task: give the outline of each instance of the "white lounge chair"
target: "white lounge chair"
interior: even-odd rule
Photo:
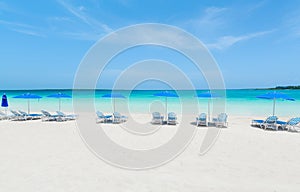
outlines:
[[[300,132],[300,123],[297,124],[292,126],[289,126],[288,131],[293,132]]]
[[[262,128],[264,129],[268,127],[269,128],[273,128],[271,127],[275,128],[276,122],[278,121],[278,117],[276,116],[270,116],[264,120],[252,120],[251,122],[251,126]]]
[[[102,112],[98,111],[96,113],[97,116],[96,123],[103,123],[112,122],[112,115],[104,115]]]
[[[34,120],[41,119],[42,118],[42,114],[29,114],[21,110],[19,110],[19,113],[24,116],[26,120]]]
[[[12,114],[11,120],[14,121],[24,121],[28,119],[25,117],[25,116],[14,110],[10,110],[13,115]]]
[[[43,114],[42,119],[42,121],[58,121],[56,120],[60,117],[57,115],[53,115],[49,113],[49,112],[45,110],[41,110],[42,114]]]
[[[205,113],[201,113],[197,118],[196,116],[196,125],[199,126],[207,126],[208,124],[207,119],[207,115]]]
[[[175,113],[174,112],[171,112],[169,113],[168,114],[167,124],[169,125],[176,125],[177,123],[177,117]]]
[[[275,116],[271,116],[267,118],[266,121],[265,121],[259,126],[263,129],[269,129],[276,130],[276,131],[280,129],[283,129],[281,130],[285,129],[284,126],[288,123],[286,122],[285,122],[278,120],[279,119]]]
[[[58,116],[57,121],[62,121],[75,120],[77,117],[77,115],[73,114],[68,114],[68,115],[60,111],[56,111],[56,112]]]
[[[7,115],[7,114],[1,111],[0,112],[0,120],[7,120],[11,118],[12,116],[11,115]]]
[[[300,132],[300,117],[295,117],[297,118],[293,118],[289,120],[283,128],[289,130],[287,131],[296,132]]]
[[[118,112],[114,112],[113,115],[113,123],[122,123],[127,121],[127,116],[122,115]]]
[[[228,117],[226,113],[220,113],[217,118],[213,118],[213,125],[214,123],[216,127],[226,127],[228,126],[227,117]]]
[[[152,115],[152,119],[151,123],[154,124],[163,124],[163,121],[164,117],[158,112],[153,112]]]

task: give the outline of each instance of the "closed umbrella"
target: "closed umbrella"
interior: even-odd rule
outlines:
[[[109,93],[111,94],[106,94],[101,97],[106,98],[112,98],[113,100],[113,112],[115,112],[115,99],[118,98],[125,99],[125,96],[120,93]]]
[[[165,97],[166,115],[166,117],[168,113],[166,112],[168,112],[167,107],[168,107],[167,102],[168,104],[168,99],[166,98],[171,97],[175,98],[179,96],[176,94],[177,93],[166,91],[162,91],[153,95],[156,96],[161,97]]]
[[[214,93],[212,93],[209,91],[207,92],[205,92],[197,94],[196,97],[201,98],[209,99],[208,100],[208,121],[210,121],[210,100],[214,98],[219,98],[220,96]]]
[[[6,94],[4,93],[2,97],[1,107],[4,107],[5,109],[6,114],[7,116],[7,112],[8,102]]]
[[[61,92],[54,94],[46,96],[50,98],[55,98],[59,99],[59,111],[61,111],[61,99],[64,98],[73,98],[71,96],[63,93],[59,93]]]
[[[271,92],[261,95],[257,96],[257,98],[264,99],[273,100],[273,117],[275,114],[275,110],[276,100],[280,99],[284,100],[295,101],[295,100],[296,99],[292,98],[286,94],[278,92]]]
[[[27,93],[20,95],[12,97],[14,98],[27,99],[28,107],[28,115],[30,112],[30,99],[38,99],[42,98],[41,96],[29,93]]]

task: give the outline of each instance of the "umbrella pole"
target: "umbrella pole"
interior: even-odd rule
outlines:
[[[275,106],[276,98],[274,98],[273,101],[273,117],[275,114]]]
[[[166,110],[166,116],[165,117],[167,118],[168,109],[166,108],[168,108],[167,101],[167,96],[165,100],[166,104],[165,106],[166,106],[165,112]]]
[[[59,111],[61,111],[61,98],[59,98]]]
[[[210,122],[210,100],[208,100],[208,122]]]
[[[115,112],[115,98],[113,98],[113,112]]]
[[[28,114],[30,114],[30,100],[28,98]]]

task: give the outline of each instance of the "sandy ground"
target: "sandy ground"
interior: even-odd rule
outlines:
[[[32,121],[22,122],[0,121],[0,191],[7,192],[21,191],[26,192],[37,191],[41,192],[48,191],[64,192],[73,191],[91,192],[96,191],[140,191],[189,191],[265,191],[299,191],[300,187],[300,134],[281,131],[266,131],[256,128],[250,127],[250,117],[229,117],[229,127],[222,129],[216,142],[209,152],[202,156],[199,155],[199,150],[203,137],[208,129],[216,128],[198,128],[195,136],[190,144],[182,154],[168,164],[152,169],[140,171],[121,169],[108,164],[96,157],[86,146],[80,136],[75,122],[50,122]],[[102,126],[108,133],[112,130],[111,136],[118,134],[117,129],[110,129],[116,125],[106,124]],[[166,127],[164,134],[169,135],[173,134],[176,127]]]

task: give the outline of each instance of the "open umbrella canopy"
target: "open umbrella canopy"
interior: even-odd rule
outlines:
[[[296,99],[292,98],[286,94],[278,92],[268,92],[270,93],[263,94],[256,97],[257,98],[264,99],[273,100],[273,117],[275,114],[275,104],[277,99],[287,100],[292,101],[296,101],[294,100]]]
[[[205,92],[197,94],[196,97],[201,98],[209,99],[208,100],[208,121],[210,121],[210,99],[217,98],[221,97],[219,95],[215,93],[211,93],[210,91],[207,92]]]
[[[27,93],[20,95],[12,97],[14,98],[29,99],[38,99],[43,98],[41,96],[29,93]]]
[[[154,96],[169,97],[177,97],[179,96],[175,93],[167,91],[164,91],[154,94]]]
[[[290,97],[286,94],[278,92],[271,92],[261,95],[257,96],[257,98],[264,99],[281,99],[286,100],[295,101],[295,99]]]
[[[30,99],[38,99],[43,98],[41,96],[29,93],[27,93],[20,95],[12,97],[14,98],[27,99],[28,103],[28,113],[30,113]]]
[[[204,93],[200,93],[196,95],[196,97],[203,98],[217,98],[221,97],[217,94],[209,92],[202,92]]]
[[[3,94],[2,98],[1,107],[8,107],[8,102],[6,94]]]
[[[61,92],[55,94],[49,95],[46,97],[57,98],[73,98],[71,96],[63,93],[59,93]]]
[[[126,97],[120,93],[108,93],[110,94],[106,94],[101,97],[106,98],[112,98],[113,100],[113,112],[115,112],[115,99],[118,98],[125,99]]]
[[[58,92],[58,93],[46,96],[50,98],[55,98],[59,99],[59,112],[61,109],[61,98],[73,98],[71,96],[63,93]]]

